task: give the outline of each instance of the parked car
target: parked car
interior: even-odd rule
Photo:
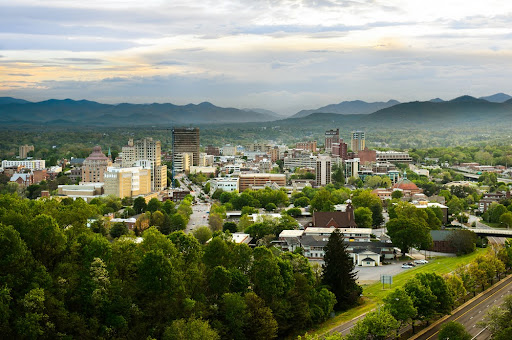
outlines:
[[[427,264],[428,262],[427,260],[421,259],[419,260],[415,260],[414,263],[419,264]]]
[[[416,264],[412,262],[407,262],[409,263],[405,263],[407,264],[411,266],[411,267],[415,267],[416,265]]]
[[[405,262],[402,266],[402,268],[412,268],[414,267],[406,263]]]

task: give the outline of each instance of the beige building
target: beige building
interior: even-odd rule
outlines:
[[[113,195],[120,198],[137,196],[140,195],[145,195],[151,192],[151,169],[147,168],[137,167],[121,168],[109,167],[107,172],[104,175],[104,189],[106,195]]]
[[[19,155],[20,159],[24,159],[27,158],[28,153],[35,150],[33,145],[24,145],[19,147]]]
[[[85,160],[83,164],[82,171],[82,182],[92,182],[90,183],[104,182],[104,174],[108,167],[112,166],[112,161],[106,156],[103,153],[100,146],[95,146],[92,153]]]
[[[88,202],[97,197],[101,196],[103,193],[103,183],[86,183],[88,184],[72,185],[58,185],[58,195],[64,197],[69,197],[73,199],[81,198]]]
[[[125,168],[136,166],[150,167],[151,171],[151,190],[158,191],[165,189],[167,185],[167,166],[161,164],[161,141],[155,141],[149,137],[134,142],[132,138],[129,140],[127,145],[122,148],[122,167]]]
[[[327,156],[320,156],[317,158],[316,165],[316,185],[317,187],[322,186],[324,186],[331,183],[331,157]]]
[[[175,172],[189,172],[190,168],[193,164],[193,153],[185,152],[183,153],[179,153],[174,155],[174,166]]]
[[[239,178],[239,191],[242,192],[249,188],[262,188],[267,185],[275,183],[278,187],[284,187],[286,184],[286,175],[282,174],[257,173],[256,173],[250,174],[241,174]]]

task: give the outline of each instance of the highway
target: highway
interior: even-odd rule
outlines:
[[[475,339],[490,339],[490,334],[487,329],[483,329],[476,326],[477,323],[483,319],[487,311],[494,306],[500,305],[503,301],[505,296],[511,294],[512,288],[512,275],[509,276],[485,291],[455,310],[451,315],[444,317],[419,333],[409,339],[428,340],[432,340],[437,339],[439,330],[444,323],[451,321],[455,321],[461,323],[472,336]]]

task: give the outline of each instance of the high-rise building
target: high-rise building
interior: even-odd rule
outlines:
[[[220,154],[220,149],[217,147],[212,146],[214,145],[208,145],[205,149],[206,154],[210,155],[219,156]]]
[[[316,186],[324,186],[331,183],[331,157],[327,156],[319,156],[316,161]]]
[[[340,137],[339,133],[339,129],[335,129],[337,130],[327,130],[325,133],[325,151],[329,153],[331,152],[333,142],[334,143],[339,143]]]
[[[113,195],[120,198],[137,196],[147,194],[151,192],[151,168],[134,167],[124,168],[109,167],[104,175],[104,190],[106,195]]]
[[[344,143],[343,139],[340,139],[339,142],[333,143],[332,146],[331,153],[333,156],[337,156],[343,160],[349,159],[348,158],[348,147],[347,143]]]
[[[199,128],[172,128],[172,143],[173,161],[177,154],[182,153],[192,153],[192,166],[199,166],[199,153],[200,147],[199,136]]]
[[[300,142],[296,143],[296,148],[311,152],[316,152],[317,150],[317,142],[316,140],[314,141]]]
[[[95,146],[92,153],[87,157],[83,163],[82,172],[82,182],[104,182],[104,175],[107,170],[112,164],[112,160],[103,154],[100,146]]]
[[[24,145],[19,147],[19,155],[20,159],[25,159],[30,151],[34,151],[34,146],[32,145]]]
[[[154,141],[152,138],[148,137],[134,142],[132,138],[129,140],[127,145],[122,148],[122,167],[124,168],[142,165],[151,169],[151,189],[154,191],[164,190],[167,185],[167,166],[161,164],[161,141]]]
[[[364,150],[365,146],[365,132],[359,131],[353,131],[351,135],[351,148],[353,152],[357,152],[361,150]]]

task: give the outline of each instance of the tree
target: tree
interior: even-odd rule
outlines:
[[[225,222],[223,225],[222,229],[225,233],[225,231],[229,231],[230,233],[234,233],[238,231],[237,228],[237,224],[233,222]]]
[[[212,237],[212,233],[210,229],[211,228],[205,227],[207,226],[202,226],[193,231],[193,234],[199,242],[199,243],[204,244]]]
[[[510,228],[512,225],[512,212],[506,212],[501,215],[499,220],[501,224],[502,224],[508,228]]]
[[[221,215],[217,213],[210,213],[209,218],[209,225],[211,230],[213,231],[217,231],[222,230],[223,223],[223,219]]]
[[[403,256],[408,252],[410,247],[425,249],[431,245],[432,241],[429,228],[424,220],[417,218],[398,217],[390,220],[386,225],[390,237],[393,243],[400,248]]]
[[[278,207],[273,203],[269,203],[265,206],[265,210],[269,212],[272,211],[273,211]]]
[[[440,328],[438,338],[440,340],[471,340],[472,336],[465,330],[464,326],[457,322],[451,321],[446,323]]]
[[[347,245],[343,240],[343,236],[339,230],[335,229],[332,233],[324,249],[323,283],[329,287],[331,291],[335,294],[337,302],[335,309],[340,310],[347,309],[357,301],[362,291],[361,287],[356,284],[356,274],[354,271],[354,263],[347,250]]]
[[[247,305],[244,298],[240,294],[234,293],[227,293],[222,296],[221,305],[221,315],[223,322],[227,329],[224,335],[224,338],[231,338],[235,340],[241,340],[245,339],[244,331],[247,321],[252,322],[252,320],[248,320],[247,309]]]
[[[171,216],[170,217],[170,223],[171,229],[172,231],[181,230],[185,230],[187,225],[187,222],[181,213],[176,213]]]
[[[391,293],[386,296],[383,300],[385,304],[385,308],[399,323],[398,330],[405,324],[409,322],[414,319],[417,313],[417,310],[414,306],[413,302],[411,298],[403,288],[397,288]],[[398,338],[398,331],[397,336]]]
[[[302,211],[298,208],[291,208],[287,210],[286,209],[285,213],[290,216],[295,217],[297,217],[302,215]]]
[[[294,206],[297,207],[305,207],[309,206],[310,202],[309,198],[307,197],[299,197],[293,201]]]
[[[372,212],[369,208],[365,207],[360,207],[356,209],[355,208],[354,215],[355,221],[358,227],[361,228],[371,228],[372,226]]]
[[[449,313],[453,307],[454,299],[451,291],[448,286],[446,281],[440,276],[435,273],[420,273],[415,276],[424,286],[429,288],[432,293],[436,298],[435,309],[438,312],[445,313]]]
[[[266,306],[264,301],[253,292],[250,292],[245,295],[245,302],[247,306],[247,316],[249,321],[247,325],[245,332],[247,338],[258,340],[275,339],[277,336],[278,325],[274,317],[271,309]]]
[[[477,235],[473,231],[469,230],[453,230],[447,239],[455,250],[458,255],[462,255],[471,253],[476,250]]]
[[[432,292],[429,287],[425,286],[418,278],[414,277],[414,278],[408,280],[404,285],[404,289],[410,297],[417,312],[416,319],[423,320],[427,320],[437,313],[436,306],[437,298]],[[414,322],[413,324],[413,331],[414,329]]]
[[[312,212],[321,211],[333,211],[334,209],[334,205],[331,199],[331,195],[329,191],[324,188],[322,188],[322,189],[318,191],[310,203]]]
[[[399,199],[403,197],[403,192],[400,190],[394,190],[391,195],[392,199]]]
[[[133,208],[137,214],[139,214],[145,212],[147,206],[144,197],[140,196],[135,199],[133,204]]]
[[[151,220],[150,224],[153,226],[162,227],[165,221],[165,217],[163,213],[162,212],[157,210],[158,211],[154,211],[151,215]],[[148,210],[149,212],[149,209]]]
[[[392,332],[398,328],[399,324],[391,314],[386,310],[381,310],[377,311],[373,311],[366,314],[365,318],[357,322],[355,326],[351,329],[350,333],[346,336],[346,340],[375,339],[385,339],[390,336]]]
[[[184,319],[174,320],[170,326],[166,328],[162,338],[164,340],[201,340],[205,339],[220,340],[218,333],[210,327],[209,322],[201,319],[191,318],[187,320]]]
[[[128,228],[124,222],[115,222],[110,229],[110,236],[113,238],[117,238],[123,235],[129,234],[128,233]]]
[[[169,216],[175,213],[176,213],[175,203],[172,200],[168,199],[162,204],[162,210],[168,214]]]
[[[147,205],[146,210],[151,212],[153,213],[161,209],[162,203],[156,198],[151,198]]]
[[[373,227],[374,225],[376,227],[381,225],[384,221],[382,213],[382,202],[380,198],[375,194],[371,193],[372,192],[368,190],[364,190],[357,193],[357,191],[352,199],[353,206],[357,208],[360,207],[368,207],[372,212]]]

